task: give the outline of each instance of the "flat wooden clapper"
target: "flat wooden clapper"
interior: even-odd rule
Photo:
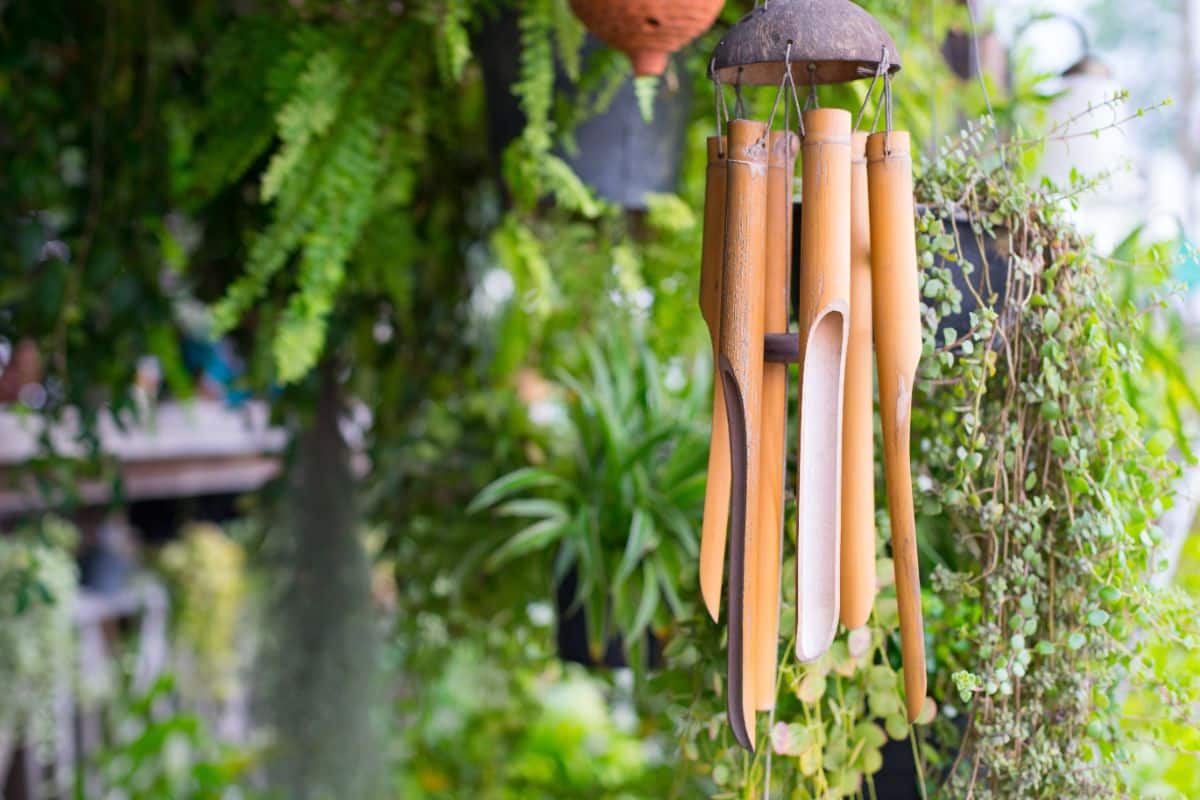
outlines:
[[[715,50],[709,70],[717,91],[717,135],[709,138],[700,303],[712,339],[715,369],[713,424],[699,563],[700,592],[709,614],[718,621],[726,550],[727,706],[730,729],[741,746],[755,749],[757,712],[775,707],[779,652],[780,589],[787,454],[788,368],[799,364],[798,396],[795,657],[803,662],[818,659],[829,649],[841,622],[849,629],[867,624],[875,597],[875,467],[872,344],[878,361],[884,460],[898,598],[907,712],[913,721],[925,701],[925,663],[909,451],[912,393],[921,346],[911,169],[907,134],[891,130],[869,136],[856,130],[849,111],[816,107],[799,114],[802,85],[815,106],[817,86],[874,76],[867,102],[881,77],[890,130],[891,77],[900,67],[894,43],[869,14],[848,0],[775,0],[754,9],[731,28]],[[751,86],[777,86],[770,117],[765,123],[744,118],[742,90]],[[791,250],[799,236],[800,266],[796,333],[790,329],[787,303]],[[803,162],[801,230],[791,230],[796,157]],[[724,85],[736,87],[736,113],[729,115]]]
[[[714,621],[719,620],[719,614],[730,498],[730,455],[723,385],[718,368],[714,375],[714,392],[711,443],[709,456],[700,552],[700,589],[706,608]],[[725,158],[725,137],[715,136],[707,140],[708,163],[706,177],[700,294],[701,311],[710,333],[715,365],[719,364],[720,345],[722,277],[724,260],[727,177]]]

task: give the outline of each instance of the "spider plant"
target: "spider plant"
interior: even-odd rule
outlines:
[[[494,480],[475,497],[468,511],[490,510],[499,517],[519,519],[523,527],[502,539],[486,561],[492,570],[529,558],[552,558],[556,583],[575,570],[578,586],[569,614],[582,607],[588,628],[588,644],[593,660],[598,660],[605,644],[615,637],[623,642],[629,663],[637,669],[643,664],[645,633],[648,629],[662,635],[672,622],[689,615],[698,549],[697,527],[702,510],[707,452],[706,432],[697,421],[703,419],[709,365],[698,359],[688,369],[661,365],[637,333],[622,330],[583,342],[581,368],[557,375],[566,414],[560,424],[547,426],[541,447],[548,454],[544,463],[523,467]]]

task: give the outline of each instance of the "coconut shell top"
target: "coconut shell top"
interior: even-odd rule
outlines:
[[[849,0],[770,0],[747,14],[730,29],[713,53],[713,77],[724,83],[740,83],[744,85],[777,85],[783,77],[785,60],[791,60],[794,82],[798,85],[842,83],[873,75],[886,46],[891,74],[900,69],[900,57],[893,39],[869,13]]]
[[[713,24],[723,5],[723,0],[570,0],[573,10],[592,34],[614,48],[628,55],[638,76],[661,75],[666,67],[670,53],[689,43]]]

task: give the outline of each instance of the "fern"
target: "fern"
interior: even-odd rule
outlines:
[[[634,90],[640,113],[644,121],[648,123],[653,122],[654,108],[659,86],[659,80],[657,76],[641,76],[634,79]]]
[[[558,57],[565,72],[572,82],[578,82],[580,75],[581,53],[586,35],[586,30],[571,8],[568,0],[552,0],[552,21]]]
[[[541,177],[547,188],[554,196],[560,208],[572,212],[578,213],[589,219],[598,218],[604,209],[602,202],[597,199],[591,189],[578,177],[567,163],[556,156],[548,155],[543,157],[541,164]]]
[[[444,4],[437,26],[438,35],[435,40],[436,53],[439,71],[444,81],[451,82],[459,80],[471,57],[470,39],[466,26],[471,9],[467,2],[452,2]]]
[[[334,122],[348,84],[347,77],[336,50],[323,50],[310,60],[300,78],[294,93],[276,115],[277,129],[282,145],[273,156],[262,181],[262,200],[269,203],[277,194],[283,182],[303,158],[313,140],[325,134]]]
[[[251,243],[246,269],[213,309],[217,332],[229,331],[263,297],[283,268],[294,259],[296,265],[284,311],[274,319],[270,348],[276,379],[287,384],[306,375],[323,353],[328,321],[345,280],[347,265],[377,204],[387,124],[399,118],[409,95],[385,87],[402,48],[402,37],[386,37],[376,52],[359,52],[334,38],[305,29],[292,38],[293,49],[279,61],[270,79],[269,96],[280,105],[274,119],[279,142],[262,179],[261,199],[272,206],[271,222]]]
[[[222,38],[206,62],[207,74],[206,85],[208,100],[202,125],[205,135],[202,147],[192,165],[191,186],[201,202],[207,202],[220,190],[241,178],[257,158],[268,149],[275,132],[274,121],[275,106],[268,99],[268,76],[275,71],[281,54],[289,49],[287,28],[275,19],[264,17],[246,19]]]
[[[522,5],[519,23],[521,47],[519,78],[512,88],[526,117],[526,124],[521,139],[529,158],[537,158],[550,151],[555,127],[550,117],[554,94],[555,64],[551,36],[553,28],[553,0],[525,0]]]

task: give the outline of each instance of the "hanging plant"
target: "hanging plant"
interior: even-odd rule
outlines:
[[[194,672],[195,684],[181,687],[186,691],[198,691],[218,701],[226,701],[239,690],[238,671],[240,667],[238,645],[239,622],[246,610],[247,581],[244,550],[216,524],[194,522],[184,526],[177,539],[164,547],[160,556],[160,564],[174,588],[175,636],[182,668]]]
[[[1146,726],[1130,727],[1120,718],[1123,687],[1143,689],[1164,719],[1194,728],[1198,687],[1193,678],[1171,678],[1150,655],[1154,642],[1194,647],[1197,613],[1184,596],[1151,588],[1148,578],[1157,567],[1158,520],[1171,504],[1171,481],[1178,471],[1167,456],[1171,435],[1142,428],[1125,392],[1125,380],[1145,369],[1133,344],[1143,323],[1133,306],[1118,306],[1111,297],[1107,264],[1066,221],[1065,201],[1089,187],[1031,188],[1005,153],[998,159],[990,125],[973,125],[925,170],[916,191],[928,208],[919,221],[924,346],[913,406],[913,463],[930,648],[930,695],[915,728],[901,716],[896,604],[887,558],[878,564],[881,590],[867,628],[840,633],[830,653],[813,665],[797,665],[785,648],[771,746],[747,761],[733,747],[716,704],[695,686],[721,682],[717,653],[678,638],[666,657],[685,676],[675,713],[688,757],[711,767],[715,788],[732,791],[764,785],[770,758],[772,797],[846,797],[862,791],[885,766],[886,740],[910,739],[912,798],[942,792],[951,798],[1110,797],[1129,792],[1131,751],[1142,742],[1165,747]],[[963,269],[963,244],[940,220],[966,214],[973,233],[984,238],[1003,228],[1011,240],[1004,320],[985,303],[970,313],[967,334],[938,330],[942,319],[961,311],[963,300],[948,270]],[[879,514],[879,553],[886,553],[887,519]]]
[[[62,693],[73,689],[75,632],[72,616],[76,605],[78,571],[71,553],[78,541],[78,532],[71,524],[52,516],[9,535],[0,534],[0,631],[0,737],[0,775],[4,774],[8,747],[22,738],[40,747],[49,743],[56,730],[55,706]]]
[[[545,464],[528,466],[500,477],[477,494],[468,511],[492,510],[498,516],[528,523],[502,541],[488,558],[489,569],[520,568],[514,562],[552,552],[555,578],[561,584],[573,571],[577,587],[564,612],[579,607],[585,612],[592,661],[599,662],[611,639],[618,638],[635,669],[644,664],[644,633],[650,629],[660,632],[691,613],[685,599],[694,593],[693,566],[698,555],[697,518],[702,501],[706,447],[692,420],[699,419],[709,386],[697,367],[682,388],[669,389],[663,368],[636,336],[614,333],[599,341],[586,341],[584,369],[558,376],[567,393],[565,421],[546,429],[545,451],[551,454]]]

